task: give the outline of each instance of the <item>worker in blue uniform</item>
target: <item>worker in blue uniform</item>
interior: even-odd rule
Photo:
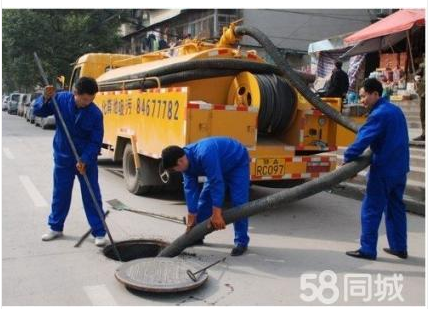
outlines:
[[[48,220],[50,231],[42,236],[42,240],[49,241],[57,238],[63,235],[64,223],[70,208],[71,199],[74,180],[76,175],[79,179],[85,213],[97,246],[104,246],[107,242],[105,236],[106,232],[101,221],[83,177],[86,174],[95,194],[99,206],[102,207],[102,202],[98,179],[97,157],[101,148],[103,137],[103,114],[93,102],[99,87],[93,78],[83,77],[77,81],[72,92],[55,92],[54,86],[47,86],[44,90],[44,95],[39,97],[34,106],[34,116],[44,117],[55,115],[57,125],[53,142],[54,156],[54,184],[51,211]],[[64,130],[58,118],[58,114],[52,102],[52,96],[55,98],[62,116],[65,122],[80,158],[78,163],[75,158]]]
[[[184,188],[188,212],[187,231],[193,228],[196,224],[210,218],[210,223],[215,230],[225,229],[225,222],[222,215],[222,208],[225,196],[225,190],[229,191],[233,207],[239,207],[248,202],[250,181],[249,168],[249,156],[245,147],[236,140],[225,137],[209,137],[183,148],[176,146],[169,146],[162,151],[162,162],[164,169],[177,172],[182,172],[184,181]],[[234,222],[235,237],[233,250],[230,255],[235,256],[242,255],[247,249],[249,241],[248,230],[248,218]],[[198,183],[199,176],[205,176],[206,180],[201,189]],[[202,244],[204,240],[200,240],[197,244]]]
[[[385,216],[386,232],[389,248],[384,248],[384,252],[403,258],[407,258],[407,236],[406,213],[403,197],[406,184],[406,179],[409,168],[409,142],[408,131],[405,117],[401,109],[382,97],[383,87],[379,81],[373,78],[365,80],[362,92],[362,102],[369,110],[369,115],[365,123],[359,130],[353,144],[348,147],[344,154],[344,160],[345,164],[358,158],[368,146],[373,153],[370,169],[368,176],[366,193],[362,204],[361,215],[361,223],[362,227],[359,250],[349,251],[345,253],[353,257],[373,260],[377,258],[378,229],[384,212]]]

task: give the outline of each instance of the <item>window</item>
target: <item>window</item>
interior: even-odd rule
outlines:
[[[11,97],[11,101],[14,101],[16,104],[19,100],[20,94],[13,94]]]
[[[72,77],[70,83],[70,91],[72,91],[77,83],[77,82],[80,77],[81,67],[76,67],[73,72]]]

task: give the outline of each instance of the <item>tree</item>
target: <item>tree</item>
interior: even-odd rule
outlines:
[[[3,49],[2,53],[3,59],[2,67],[3,73],[3,92],[19,91],[30,92],[37,84],[41,85],[41,79],[34,61],[33,53],[36,52],[41,59],[45,70],[51,80],[60,75],[64,75],[67,79],[71,76],[72,65],[82,54],[93,52],[114,52],[121,45],[121,39],[118,31],[122,19],[129,13],[125,10],[82,10],[74,9],[70,10],[58,9],[49,10],[35,9],[9,9],[2,10],[3,20]]]

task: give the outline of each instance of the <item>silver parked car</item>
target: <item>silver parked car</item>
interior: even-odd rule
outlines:
[[[10,96],[4,96],[2,103],[2,111],[6,111],[8,108],[8,102],[10,98]]]
[[[50,127],[55,128],[56,124],[55,116],[53,115],[51,115],[47,117],[41,117],[35,116],[34,118],[34,122],[36,126],[40,126],[42,129],[46,129]],[[32,113],[34,110],[34,103],[33,106]]]
[[[36,99],[43,94],[39,92],[37,93],[32,93],[30,97],[30,101],[26,104],[24,106],[24,116],[28,122],[34,123],[33,107]]]
[[[21,96],[24,94],[16,93],[12,93],[10,99],[8,103],[8,114],[15,114],[16,116],[18,109],[18,101],[19,103]]]

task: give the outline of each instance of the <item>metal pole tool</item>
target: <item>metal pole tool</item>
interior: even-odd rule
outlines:
[[[80,247],[80,246],[83,242],[90,234],[92,230],[92,228],[90,228],[86,233],[85,231],[85,235],[84,233],[79,240],[74,246],[75,247]],[[109,213],[109,211],[108,209],[105,213],[105,219],[108,215]]]
[[[120,201],[116,199],[105,201],[112,206],[112,208],[119,211],[123,211],[123,210],[139,214],[144,215],[158,219],[164,220],[186,225],[186,219],[187,218],[183,217],[181,219],[177,217],[160,214],[138,210],[129,207],[124,204]]]
[[[109,230],[105,220],[104,214],[101,207],[98,203],[96,198],[92,187],[85,172],[83,175],[82,175],[87,186],[94,204],[94,206],[101,220],[105,230],[112,245],[115,253],[119,261],[121,261],[120,255],[118,250]],[[71,148],[74,156],[77,162],[81,162],[80,158],[78,154],[75,146],[70,134],[57,103],[55,97],[52,97],[52,100],[59,119],[67,138]],[[35,51],[34,53],[34,57],[40,73],[44,82],[47,87],[49,84],[46,73],[43,69],[41,62]]]
[[[209,268],[210,268],[215,265],[226,260],[226,257],[223,258],[199,270],[195,272],[192,272],[189,268],[186,272],[189,277],[190,277],[192,281],[196,282],[199,279],[195,276],[198,274],[203,272]]]

